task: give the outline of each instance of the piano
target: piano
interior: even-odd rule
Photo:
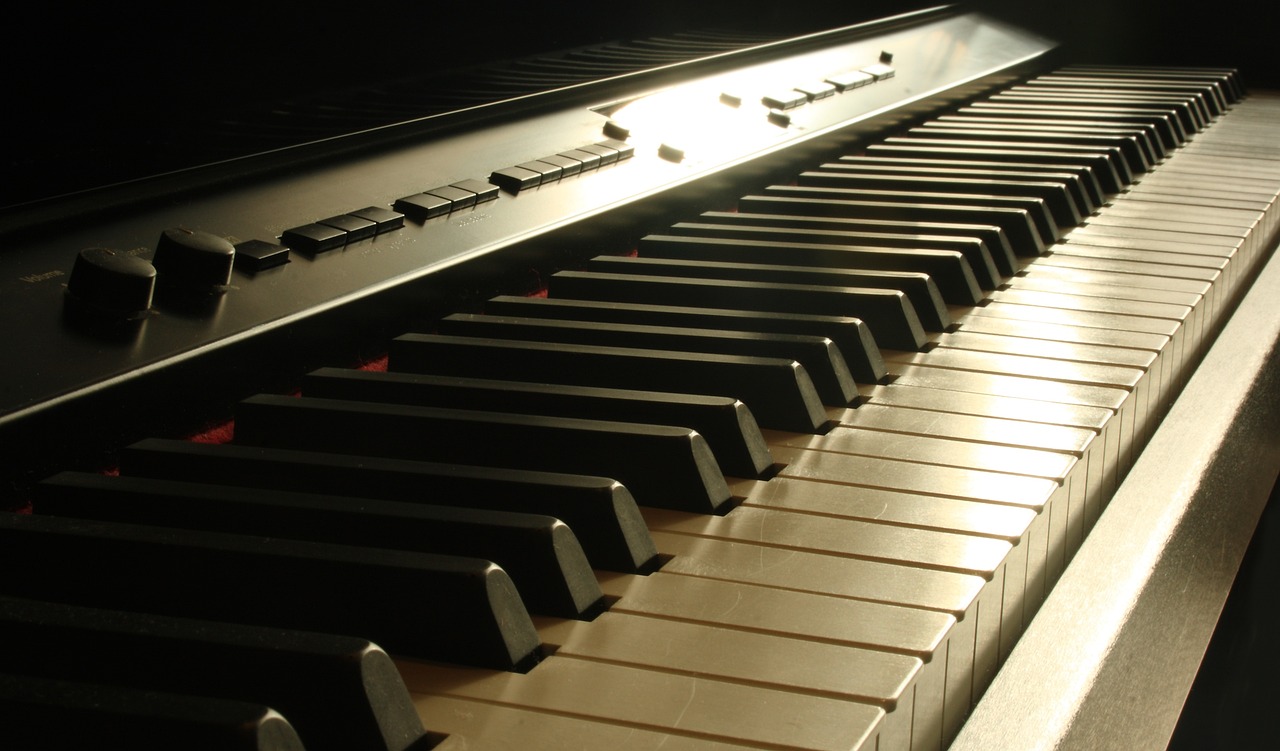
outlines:
[[[5,453],[0,741],[47,748],[117,737],[135,747],[459,749],[805,749],[1160,748],[1167,742],[1280,466],[1276,228],[1278,99],[1225,68],[1119,65],[1068,58],[1050,38],[979,12],[947,5],[827,29],[684,32],[512,54],[501,64],[458,64],[459,91],[436,92],[411,75],[368,98],[370,113],[427,88],[423,103],[364,118],[359,91],[216,124],[257,138],[250,154],[226,152],[197,167],[169,162],[165,147],[121,150],[121,183],[38,187],[1,211],[6,367],[0,421]],[[209,138],[195,124],[171,137],[186,146]],[[279,135],[300,111],[317,129]]]

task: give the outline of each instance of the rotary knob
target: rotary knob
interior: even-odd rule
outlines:
[[[101,318],[128,319],[141,317],[150,309],[157,273],[151,264],[135,256],[105,248],[88,248],[79,253],[67,284],[67,294],[74,307],[83,312]]]
[[[158,273],[162,292],[213,293],[229,283],[235,255],[234,246],[226,239],[209,233],[178,228],[165,230],[158,241],[152,262]]]

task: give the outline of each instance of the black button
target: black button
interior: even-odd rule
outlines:
[[[498,188],[488,183],[473,179],[469,179],[454,183],[451,186],[474,193],[477,197],[477,203],[484,203],[498,198],[499,192]]]
[[[761,101],[767,108],[784,110],[796,107],[808,101],[806,95],[796,90],[777,92],[764,96]]]
[[[634,146],[615,139],[609,139],[596,144],[600,146],[612,149],[618,152],[618,160],[628,159],[634,155]]]
[[[604,134],[609,137],[615,139],[620,139],[624,140],[629,137],[631,133],[630,129],[614,121],[611,120],[606,122],[603,129]]]
[[[450,209],[450,202],[446,199],[426,193],[421,193],[398,199],[393,205],[394,209],[419,222],[448,213]]]
[[[767,118],[770,123],[784,128],[789,126],[791,121],[791,115],[782,111],[774,109],[769,111]]]
[[[601,166],[601,158],[599,154],[592,153],[578,149],[574,149],[566,152],[561,152],[559,156],[573,159],[582,163],[584,171]]]
[[[374,222],[351,215],[341,215],[321,220],[317,223],[347,232],[347,243],[352,242],[375,235],[378,227]]]
[[[664,143],[659,148],[658,153],[659,157],[665,160],[673,162],[679,162],[683,160],[685,155],[684,150]]]
[[[471,206],[476,203],[476,193],[451,186],[443,186],[430,189],[427,193],[450,201],[450,210],[455,210]]]
[[[797,91],[804,94],[810,102],[815,101],[832,96],[836,93],[836,89],[834,85],[829,83],[820,83],[808,84],[803,86],[797,87]]]
[[[312,223],[287,230],[282,234],[281,240],[284,244],[296,250],[314,254],[342,247],[346,241],[346,231],[316,223]]]
[[[514,194],[524,189],[538,186],[542,180],[542,174],[518,167],[509,167],[492,172],[488,180],[502,189]]]
[[[517,165],[520,168],[539,173],[542,177],[541,183],[545,183],[557,180],[561,177],[562,170],[558,167],[549,163],[535,160]]]
[[[896,72],[894,68],[888,65],[882,63],[878,63],[866,67],[860,70],[865,73],[872,76],[878,81],[893,77]]]
[[[584,168],[581,162],[570,158],[558,155],[543,157],[537,161],[553,165],[560,168],[562,177],[567,177],[578,174]]]
[[[235,266],[246,272],[256,272],[284,264],[289,262],[289,249],[283,245],[257,240],[251,240],[236,245]]]
[[[876,81],[873,75],[859,71],[851,71],[835,75],[826,79],[826,82],[835,86],[838,91],[842,93],[852,89],[867,85]]]
[[[379,234],[403,227],[404,215],[384,208],[371,206],[351,213],[353,216],[373,222],[376,226],[376,233]]]
[[[617,161],[619,157],[618,150],[598,144],[580,147],[578,150],[597,155],[600,157],[600,162],[601,166],[611,164]]]

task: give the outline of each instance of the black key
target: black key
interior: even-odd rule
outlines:
[[[1106,135],[1134,139],[1150,166],[1169,156],[1169,150],[1153,125],[1143,123],[1131,123],[1109,122],[1081,118],[1073,121],[1019,117],[1003,117],[997,114],[987,114],[968,112],[950,114],[936,118],[931,124],[947,127],[984,128],[1050,133],[1077,133],[1089,135]]]
[[[629,488],[640,504],[711,514],[732,498],[705,439],[687,428],[644,425],[530,415],[264,395],[244,399],[236,408],[236,441],[243,444],[447,462],[479,466],[544,470],[614,477]]]
[[[984,101],[972,103],[974,108],[997,108],[1001,110],[1019,112],[1023,111],[1061,113],[1069,118],[1084,115],[1097,117],[1144,118],[1154,122],[1161,131],[1170,134],[1174,145],[1183,145],[1195,131],[1180,116],[1177,110],[1158,103],[1127,105],[1110,101],[1095,104],[1085,99],[1067,100],[1055,100],[1045,97],[1008,96],[996,95]]]
[[[631,274],[702,279],[740,280],[815,285],[830,287],[862,287],[903,291],[915,310],[925,331],[945,331],[951,324],[950,315],[933,277],[920,272],[863,270],[853,263],[853,268],[815,265],[789,265],[758,263],[742,263],[674,258],[600,256],[587,261],[586,270],[590,272]],[[779,249],[778,260],[795,260],[784,249]],[[836,256],[835,261],[847,260]]]
[[[915,137],[910,138],[895,136],[884,139],[883,146],[892,146],[898,153],[915,156],[944,155],[948,158],[966,159],[973,158],[1022,163],[1078,164],[1092,167],[1106,193],[1117,193],[1133,182],[1134,176],[1118,152],[1061,144],[1038,147],[1032,144],[1008,143],[957,138]]]
[[[927,138],[961,138],[979,140],[990,140],[1002,143],[1030,143],[1042,146],[1065,145],[1089,146],[1117,150],[1133,174],[1137,175],[1149,171],[1153,165],[1138,136],[1122,133],[1100,132],[1083,132],[1062,128],[1029,129],[1015,126],[1007,127],[962,127],[959,123],[939,122],[934,121],[906,131],[909,136],[916,135]]]
[[[859,190],[896,191],[918,192],[924,198],[932,194],[947,193],[972,196],[972,202],[980,202],[990,196],[1017,197],[1033,197],[1041,200],[1060,229],[1077,226],[1083,218],[1062,185],[1045,181],[1012,181],[939,175],[922,176],[878,173],[861,171],[851,166],[837,164],[824,165],[817,170],[803,173],[798,181],[800,185],[811,185]]]
[[[917,221],[913,222],[851,217],[847,218],[785,214],[786,207],[795,203],[795,198],[755,196],[753,200],[758,204],[771,204],[775,213],[729,212],[706,212],[700,216],[701,220],[712,223],[727,223],[739,226],[760,226],[859,232],[888,233],[922,238],[925,247],[934,248],[932,242],[936,238],[963,243],[962,248],[944,247],[939,249],[960,250],[969,262],[981,286],[985,289],[988,280],[996,286],[1003,282],[1002,276],[1010,276],[1015,272],[1016,260],[1008,238],[999,226],[988,224],[967,224]],[[969,243],[976,243],[979,251],[974,254]]]
[[[1155,108],[1172,113],[1179,121],[1184,130],[1189,133],[1200,132],[1206,125],[1203,115],[1185,100],[1170,97],[1129,95],[1106,95],[1095,91],[1045,90],[1029,89],[1025,87],[1014,87],[991,97],[989,101],[1063,105],[1075,106],[1082,109]]]
[[[1085,169],[1061,170],[1033,165],[1023,165],[1019,169],[990,162],[985,166],[938,160],[890,160],[883,157],[855,156],[841,158],[838,162],[827,165],[823,168],[856,170],[861,173],[905,174],[921,176],[935,176],[977,181],[1024,182],[1048,182],[1061,186],[1072,210],[1082,217],[1092,213],[1099,207],[1085,185],[1088,174]]]
[[[806,283],[893,288],[907,291],[923,320],[934,319],[939,315],[928,311],[938,307],[942,299],[954,305],[973,305],[980,302],[983,295],[976,275],[961,251],[926,247],[924,243],[893,242],[886,239],[882,244],[864,235],[817,229],[798,229],[695,223],[679,223],[670,228],[669,233],[684,236],[767,242],[786,243],[774,252],[760,251],[753,263],[744,257],[739,264],[727,258],[721,262],[736,265],[723,267],[724,278],[747,278],[768,280],[761,270],[751,271],[749,267],[766,264],[777,269],[810,267],[842,272],[846,279],[845,283],[810,281]],[[939,273],[930,273],[918,268],[886,269],[882,259],[886,250],[905,258],[917,259],[916,267],[930,266]],[[790,252],[792,244],[809,245],[816,243],[829,247],[827,252]],[[935,253],[957,253],[959,263],[939,263]],[[774,281],[801,281],[795,274],[777,276]],[[927,281],[922,288],[917,280],[916,274],[926,275]],[[657,260],[643,255],[640,263]],[[864,252],[876,256],[866,263]],[[839,245],[841,250],[830,252],[831,245]],[[895,277],[904,281],[906,286],[898,286]],[[720,271],[706,276],[722,276]],[[946,319],[945,308],[939,314]]]
[[[918,201],[923,204],[939,204],[967,206],[977,208],[1012,208],[1024,210],[1039,234],[1043,243],[1047,245],[1061,239],[1062,232],[1054,220],[1046,203],[1041,199],[1028,196],[1011,196],[957,192],[953,193],[937,190],[926,192],[922,190],[896,190],[852,187],[839,187],[841,181],[823,173],[807,172],[798,176],[798,187],[772,186],[767,190],[772,194],[795,195],[797,191],[818,189],[827,190],[857,200],[892,202]]]
[[[480,558],[498,563],[512,578],[530,612],[568,618],[591,618],[603,609],[603,596],[583,551],[569,527],[553,517],[511,512],[427,505],[135,477],[112,477],[79,473],[60,473],[36,486],[36,513],[222,532]]]
[[[492,314],[572,320],[587,320],[726,330],[809,335],[826,337],[836,343],[857,382],[874,383],[885,377],[886,371],[883,359],[865,323],[854,317],[818,316],[790,313],[774,313],[721,309],[514,296],[500,296],[485,302],[485,310]]]
[[[986,117],[991,116],[1014,120],[1024,120],[1040,122],[1054,122],[1068,124],[1079,122],[1106,124],[1138,125],[1148,127],[1166,152],[1172,151],[1185,141],[1172,117],[1162,114],[1118,110],[1085,112],[1078,108],[1056,107],[1049,105],[1038,107],[1023,105],[1001,106],[992,102],[978,102],[957,110],[957,114]]]
[[[364,639],[74,606],[57,603],[0,597],[0,631],[21,648],[0,652],[0,673],[5,673],[250,702],[272,707],[285,715],[311,750],[379,749],[400,751],[419,741],[426,733],[393,661],[382,649]]]
[[[0,563],[20,575],[4,577],[0,590],[12,596],[50,599],[92,607],[113,607],[183,617],[236,621],[258,625],[361,635],[406,656],[501,669],[522,668],[539,660],[539,638],[510,578],[498,566],[482,560],[377,549],[33,515],[0,514]]]
[[[1091,214],[1105,202],[1105,194],[1090,168],[1076,165],[1060,164],[1041,165],[1029,163],[1004,163],[988,160],[964,159],[896,157],[891,151],[886,153],[869,147],[865,155],[841,157],[840,163],[854,165],[866,170],[883,171],[895,171],[936,170],[943,174],[972,175],[985,179],[1050,180],[1063,183],[1082,214]]]
[[[1236,68],[1196,68],[1182,67],[1174,68],[1135,66],[1118,66],[1075,64],[1060,69],[1056,72],[1063,75],[1115,78],[1156,81],[1178,81],[1194,83],[1201,86],[1213,89],[1226,103],[1231,104],[1240,100],[1245,95]]]
[[[435,335],[405,335],[391,341],[390,369],[399,371],[500,379],[518,371],[523,378],[548,382],[630,389],[648,389],[733,397],[746,403],[762,427],[799,432],[819,432],[825,429],[827,417],[809,375],[791,360],[683,353],[596,346],[454,337]]]
[[[157,439],[148,439],[125,448],[120,456],[124,474],[381,499],[543,514],[559,518],[571,526],[594,568],[631,573],[645,573],[657,567],[657,551],[631,494],[618,482],[605,478],[529,471],[460,466],[382,458]]]
[[[441,333],[502,339],[531,340],[661,350],[780,358],[798,361],[810,376],[824,403],[833,406],[847,406],[858,397],[856,386],[842,356],[830,339],[782,334],[769,334],[585,321],[509,317],[490,315],[456,314],[439,321],[436,329]]]
[[[323,368],[306,375],[303,382],[303,394],[327,398],[477,409],[689,427],[701,434],[712,448],[723,474],[748,478],[769,474],[774,461],[751,413],[742,402],[729,398],[643,391],[631,391],[503,380],[492,380]]]
[[[860,200],[855,192],[824,188],[791,187],[785,190],[775,186],[767,189],[767,194],[762,196],[747,196],[739,200],[740,210],[757,213],[768,213],[781,210],[785,213],[837,218],[861,218],[894,221],[932,221],[948,223],[970,223],[998,226],[1004,232],[1017,256],[1034,257],[1044,254],[1046,245],[1028,213],[1022,209],[999,207],[976,208],[971,206],[905,201]],[[775,199],[792,199],[785,204]]]
[[[697,306],[734,307],[750,310],[852,316],[860,318],[867,323],[878,345],[891,349],[920,350],[926,342],[925,334],[915,310],[905,295],[899,291],[852,287],[844,288],[809,285],[580,272],[559,272],[551,278],[549,288],[553,297]],[[759,418],[761,412],[750,399],[744,399]],[[702,239],[687,238],[691,243]]]
[[[115,748],[146,751],[188,750],[193,751],[303,751],[303,744],[286,718],[268,707],[242,702],[15,675],[0,674],[0,721],[6,748],[75,751],[91,748]]]

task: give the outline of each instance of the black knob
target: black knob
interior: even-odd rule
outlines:
[[[229,283],[235,254],[234,246],[226,239],[209,233],[178,228],[164,230],[158,242],[153,259],[162,292],[184,291],[199,292],[210,292]]]
[[[67,284],[67,294],[80,310],[97,316],[121,319],[139,317],[150,309],[157,272],[151,264],[137,257],[105,248],[91,248],[80,251]]]

